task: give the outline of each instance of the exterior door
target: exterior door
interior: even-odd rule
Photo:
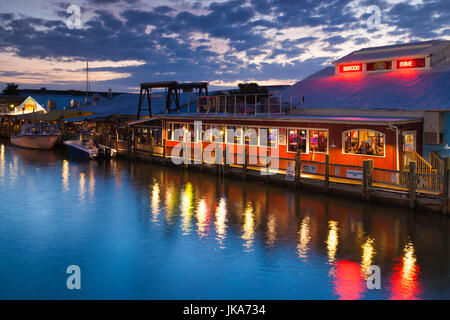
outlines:
[[[406,131],[408,132],[403,132],[403,168],[405,169],[409,168],[409,162],[413,160],[415,160],[414,154],[413,154],[416,150],[416,132],[414,131]]]
[[[416,131],[409,131],[407,132],[403,132],[403,150],[406,152],[415,152],[416,150]]]

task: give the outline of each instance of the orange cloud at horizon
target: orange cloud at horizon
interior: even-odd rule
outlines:
[[[22,84],[58,84],[68,82],[86,82],[86,61],[78,60],[64,59],[58,60],[54,59],[26,58],[19,57],[12,52],[8,52],[0,54],[0,71],[5,72],[17,73],[17,75],[10,76],[0,75],[0,82],[14,82]],[[142,65],[146,62],[137,60],[129,60],[117,61],[105,60],[97,61],[89,61],[89,68],[117,68]],[[104,71],[99,71],[91,70],[89,73],[90,80],[96,82],[127,78],[133,75],[128,72]]]

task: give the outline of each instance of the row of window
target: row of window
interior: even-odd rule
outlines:
[[[245,145],[254,146],[261,146],[273,148],[277,148],[278,138],[278,129],[268,128],[244,127],[213,125],[202,125],[201,130],[195,131],[194,125],[186,124],[169,123],[167,130],[169,140],[176,141],[192,141],[196,143],[200,141],[209,142],[223,142],[229,144],[243,145],[245,141]]]
[[[194,125],[188,124],[168,123],[168,139],[174,141],[192,141],[196,143],[200,141],[209,142],[221,142],[240,145],[257,146],[276,148],[279,141],[279,129],[265,128],[212,125],[202,125],[201,130],[195,133]],[[359,129],[357,130],[349,130],[342,133],[343,145],[342,153],[347,154],[370,155],[377,156],[384,156],[385,152],[385,134],[372,130]],[[287,129],[287,152],[296,152],[299,148],[301,153],[317,152],[320,153],[328,153],[329,143],[329,137],[328,130],[324,129]]]
[[[142,144],[151,144],[155,146],[161,146],[163,145],[162,132],[162,128],[140,128],[135,130],[136,139],[137,143]]]

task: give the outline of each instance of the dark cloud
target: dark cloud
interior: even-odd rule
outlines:
[[[138,2],[141,0],[89,0],[87,1],[91,4],[98,5],[105,5],[118,3],[120,2],[133,4]]]
[[[392,8],[386,16],[387,22],[396,26],[400,30],[408,34],[421,38],[431,38],[440,37],[436,30],[450,26],[450,1],[446,0],[429,0],[417,5],[413,5],[409,3],[399,3],[392,7]]]
[[[350,0],[230,0],[206,4],[200,1],[187,3],[173,0],[162,6],[152,7],[150,3],[137,0],[86,0],[91,6],[82,7],[83,15],[89,13],[90,20],[84,22],[83,29],[71,30],[64,23],[68,1],[55,4],[54,12],[62,19],[49,20],[5,13],[0,13],[0,48],[12,47],[20,57],[89,59],[94,60],[144,60],[146,65],[120,68],[103,68],[98,71],[128,72],[133,75],[131,79],[120,79],[111,81],[111,85],[134,86],[141,81],[177,79],[181,81],[218,80],[229,82],[238,79],[297,79],[305,77],[321,68],[330,59],[324,58],[301,61],[297,58],[307,51],[309,46],[318,40],[318,36],[298,35],[298,39],[287,39],[274,44],[273,38],[263,31],[271,28],[272,33],[281,36],[286,28],[303,27],[316,27],[329,37],[322,41],[329,46],[324,49],[333,56],[341,50],[336,47],[349,41],[362,46],[370,40],[358,30],[353,37],[343,37],[341,32],[363,27],[369,16],[368,12],[359,18],[348,7]],[[385,0],[363,0],[360,4],[363,8],[370,5],[378,5],[382,13],[382,22],[396,28],[391,34],[400,40],[431,38],[449,34],[450,0],[430,0],[418,5],[406,3],[390,4]],[[229,45],[229,50],[219,55],[211,49],[209,40],[215,38],[224,39]],[[255,63],[251,60],[262,54],[267,59],[286,57],[289,61],[285,63]],[[193,33],[203,35],[204,39],[192,40]],[[249,61],[236,57],[235,52],[243,53]],[[443,32],[438,35],[437,30],[443,28]],[[370,34],[371,39],[375,39],[375,34]]]

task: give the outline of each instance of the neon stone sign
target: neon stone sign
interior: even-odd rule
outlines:
[[[339,66],[339,71],[340,73],[357,72],[361,72],[362,70],[362,64],[354,64],[352,65],[343,65]]]
[[[397,69],[419,68],[421,68],[425,67],[425,59],[423,58],[421,59],[417,59],[399,60],[397,62]]]

